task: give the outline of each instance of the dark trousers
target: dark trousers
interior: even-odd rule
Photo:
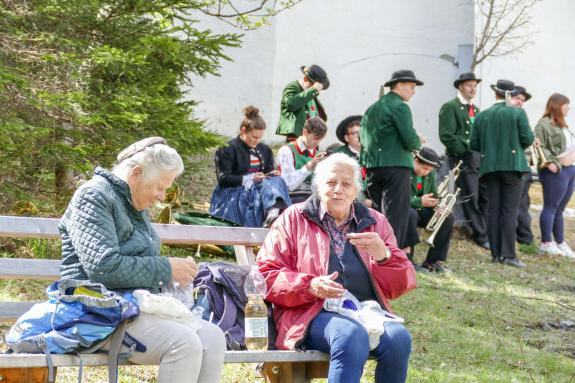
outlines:
[[[437,261],[446,261],[450,243],[452,231],[455,220],[453,214],[449,214],[439,229],[433,243],[435,245],[430,247],[427,253],[426,263],[433,263]],[[428,208],[418,209],[410,208],[410,218],[406,241],[406,246],[414,246],[421,241],[417,231],[417,227],[426,227],[434,213],[434,209],[429,207]]]
[[[373,207],[385,215],[393,229],[399,248],[403,248],[406,246],[405,241],[409,220],[410,198],[411,188],[410,173],[410,169],[406,167],[380,167],[367,169],[367,194],[373,203]]]
[[[543,188],[543,209],[540,215],[541,242],[549,242],[552,240],[552,234],[558,245],[564,241],[564,231],[563,212],[572,196],[575,185],[575,166],[563,167],[560,172],[555,174],[546,169],[539,170],[539,179]]]
[[[529,245],[533,243],[533,234],[531,228],[531,224],[532,218],[529,212],[530,202],[529,189],[532,183],[532,178],[530,173],[522,180],[521,194],[518,214],[517,233],[517,242],[521,244],[525,244]]]
[[[466,221],[470,226],[472,233],[472,239],[478,243],[484,243],[488,241],[486,225],[486,216],[488,200],[485,188],[479,181],[480,154],[478,152],[470,151],[462,156],[448,156],[450,170],[453,169],[458,161],[463,160],[461,171],[456,183],[461,190],[459,197],[462,202],[461,207]]]
[[[516,258],[515,248],[517,219],[522,182],[521,173],[514,171],[499,171],[485,174],[480,180],[488,189],[488,198],[489,202],[488,207],[487,222],[488,232],[491,254],[494,259],[511,258]]]

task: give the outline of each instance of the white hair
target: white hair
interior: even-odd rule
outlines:
[[[144,178],[148,180],[162,173],[174,173],[178,176],[183,172],[184,168],[183,162],[177,151],[173,148],[165,144],[158,143],[147,147],[131,156],[124,159],[112,169],[113,173],[121,177],[126,175],[130,170],[136,166],[141,166]]]
[[[357,198],[361,200],[362,194],[362,186],[361,169],[359,163],[351,157],[343,153],[333,153],[318,163],[314,172],[314,176],[312,184],[316,192],[322,184],[327,181],[329,172],[336,166],[343,166],[351,168],[353,172],[353,178],[357,191]]]

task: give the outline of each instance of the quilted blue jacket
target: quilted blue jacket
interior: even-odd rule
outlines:
[[[153,229],[147,211],[138,212],[131,203],[131,196],[128,185],[108,171],[98,167],[95,171],[93,178],[77,190],[58,226],[62,237],[62,254],[61,279],[69,279],[90,280],[104,284],[108,289],[119,290],[146,289],[153,292],[158,292],[160,288],[167,285],[172,279],[171,268],[167,258],[160,256],[160,241]]]

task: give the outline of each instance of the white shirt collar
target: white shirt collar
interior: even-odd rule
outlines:
[[[347,145],[348,149],[355,154],[358,154],[359,156],[360,152],[355,150],[354,148],[349,145]]]
[[[306,145],[305,145],[300,138],[296,139],[296,144],[300,151],[303,152],[306,150],[311,154],[314,155],[315,151],[317,148],[312,149],[308,149]]]
[[[458,92],[457,96],[460,102],[464,105],[473,105],[473,101],[469,101],[467,100],[462,96],[461,92]]]

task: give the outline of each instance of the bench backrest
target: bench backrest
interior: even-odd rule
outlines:
[[[238,264],[249,265],[254,263],[253,247],[261,245],[269,230],[260,228],[226,227],[204,226],[169,224],[152,224],[162,242],[168,244],[200,244],[233,245],[235,251]],[[58,228],[59,219],[6,216],[0,216],[0,237],[50,239],[60,239]],[[56,280],[59,276],[60,260],[6,258],[0,258],[0,279],[29,279]],[[0,321],[13,321],[34,303],[28,302],[0,302]]]

